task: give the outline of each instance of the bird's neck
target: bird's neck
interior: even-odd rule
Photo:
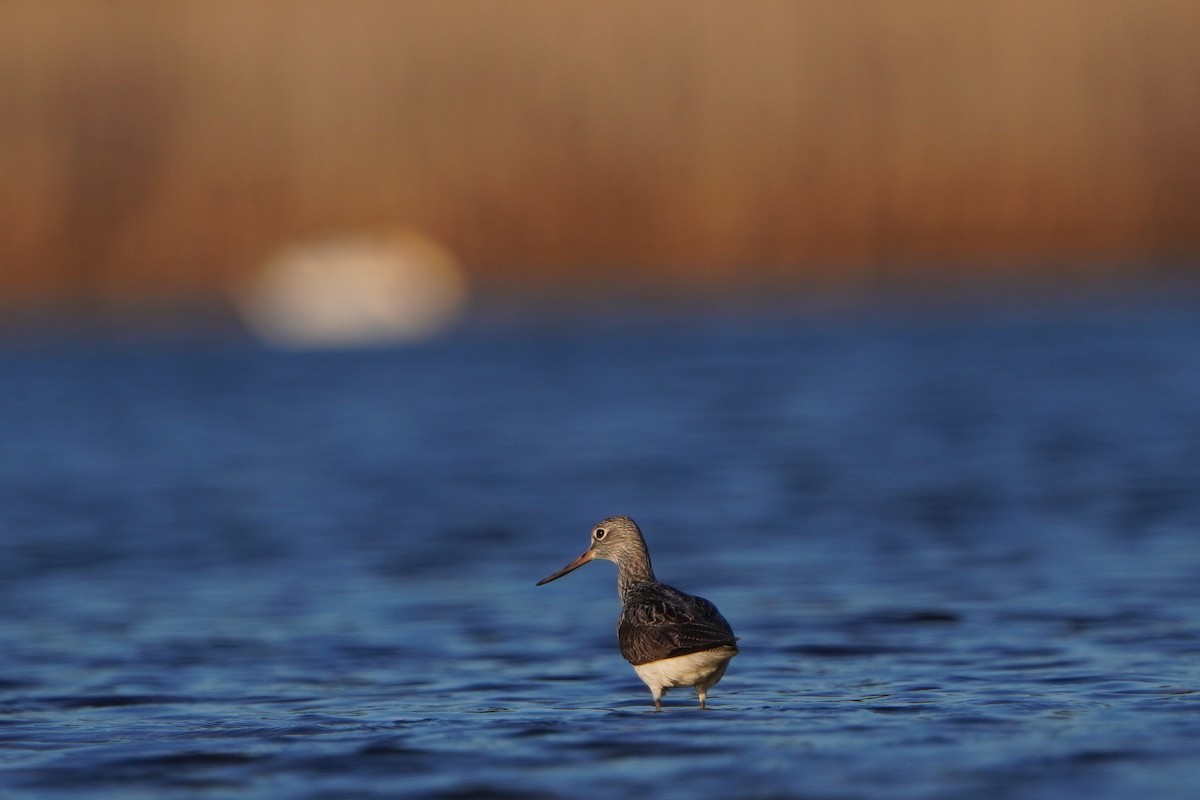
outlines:
[[[648,553],[644,546],[640,548],[632,550],[616,561],[618,572],[617,579],[619,595],[624,598],[630,589],[638,584],[657,581],[653,571]]]

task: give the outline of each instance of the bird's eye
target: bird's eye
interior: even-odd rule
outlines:
[[[595,540],[602,540],[606,534],[606,530],[602,528],[597,528],[594,532],[593,536]]]

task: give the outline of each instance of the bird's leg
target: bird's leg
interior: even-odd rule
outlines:
[[[662,689],[656,689],[652,688],[651,690],[656,712],[661,712],[661,698],[663,693]]]

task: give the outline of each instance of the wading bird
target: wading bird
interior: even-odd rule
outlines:
[[[661,711],[661,699],[666,689],[690,686],[695,688],[702,708],[706,707],[707,691],[721,679],[730,660],[739,652],[732,628],[714,605],[706,599],[684,593],[657,580],[652,569],[648,550],[638,525],[628,516],[615,516],[604,519],[593,527],[590,546],[579,558],[539,582],[539,586],[559,578],[595,559],[609,560],[617,565],[617,581],[622,607],[618,622],[618,642],[622,654],[652,693],[656,711]]]

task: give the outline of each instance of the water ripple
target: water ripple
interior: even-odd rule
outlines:
[[[1200,347],[1200,314],[1137,312],[813,319],[590,320],[472,330],[415,348],[290,354],[237,342],[0,344],[0,604],[0,796],[122,799],[691,796],[1011,800],[1071,796],[1189,800],[1200,792],[1200,491]],[[532,583],[579,552],[594,517],[629,511],[643,523],[663,579],[716,601],[741,636],[742,651],[701,712],[690,690],[669,692],[662,714],[616,649],[612,565],[592,565],[547,588]]]

